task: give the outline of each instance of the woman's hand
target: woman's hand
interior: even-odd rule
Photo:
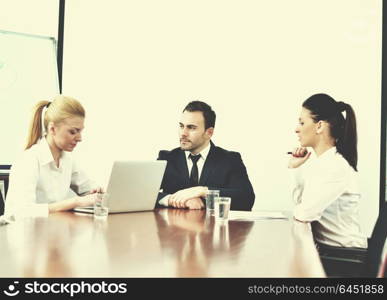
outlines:
[[[104,191],[102,187],[98,187],[98,188],[91,190],[90,191],[88,194],[103,193]]]
[[[104,191],[102,187],[98,187],[98,188],[92,190],[88,193],[86,195],[77,197],[76,204],[75,208],[76,207],[81,207],[94,206],[95,202],[97,198],[97,193],[104,193]]]
[[[292,157],[290,159],[288,164],[288,168],[297,168],[299,167],[308,160],[311,154],[311,152],[308,152],[306,148],[302,147],[297,147],[299,148],[295,148],[292,153]]]
[[[71,210],[77,207],[92,206],[94,206],[94,203],[96,198],[96,194],[92,194],[88,194],[84,196],[79,196],[60,201],[48,204],[48,208],[50,213],[52,213],[62,211],[66,211]]]
[[[77,201],[77,205],[75,205],[81,207],[90,206],[94,206],[94,205],[96,198],[95,192],[84,196],[78,197]]]

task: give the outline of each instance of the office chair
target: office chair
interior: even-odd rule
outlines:
[[[318,250],[320,254],[320,258],[328,277],[376,277],[381,263],[381,257],[387,234],[387,202],[385,202],[380,211],[371,236],[368,240],[368,249],[345,247],[336,247],[318,244]]]

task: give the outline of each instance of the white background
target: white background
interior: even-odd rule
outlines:
[[[361,219],[363,230],[369,235],[377,215],[379,195],[379,183],[381,80],[381,54],[382,1],[378,0],[238,0],[162,0],[129,1],[125,0],[100,1],[90,0],[66,0],[63,86],[63,93],[79,99],[88,111],[83,142],[76,151],[89,175],[105,185],[113,159],[156,159],[159,149],[171,149],[178,146],[177,126],[181,111],[189,101],[198,99],[209,103],[218,115],[213,141],[221,147],[241,152],[256,194],[255,209],[283,210],[292,208],[286,152],[297,146],[294,130],[302,102],[316,92],[326,92],[337,100],[348,102],[354,107],[358,119],[360,184],[363,196],[361,207]],[[25,14],[25,19],[12,23],[27,22],[32,17]],[[4,20],[0,17],[0,30]]]
[[[19,32],[30,34],[40,35],[53,37],[57,40],[58,26],[59,4],[59,0],[35,0],[31,1],[27,0],[0,0],[0,29],[3,30]]]

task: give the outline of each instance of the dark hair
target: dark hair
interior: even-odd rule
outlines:
[[[205,123],[205,129],[207,129],[211,127],[215,127],[216,114],[215,113],[209,105],[203,102],[199,101],[193,101],[189,103],[188,103],[186,107],[184,108],[183,112],[186,111],[193,112],[197,111],[201,111],[203,114],[204,119]]]
[[[303,102],[302,106],[310,111],[313,119],[316,123],[321,120],[329,123],[331,135],[336,141],[336,146],[337,150],[347,161],[351,165],[356,172],[357,170],[357,138],[356,119],[355,114],[352,108],[349,104],[339,101],[340,102],[335,101],[332,97],[326,94],[321,93],[313,95]],[[344,110],[346,114],[345,119],[342,113]]]

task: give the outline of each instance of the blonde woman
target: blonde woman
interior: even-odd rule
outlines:
[[[51,102],[47,101],[41,101],[36,104],[30,126],[26,148],[21,157],[12,167],[10,175],[10,183],[5,208],[5,215],[26,216],[45,216],[52,212],[71,210],[78,206],[88,206],[93,204],[93,194],[97,190],[72,158],[71,153],[82,139],[82,132],[84,128],[85,110],[79,102],[72,98],[60,95]],[[79,196],[68,198],[70,188]]]

